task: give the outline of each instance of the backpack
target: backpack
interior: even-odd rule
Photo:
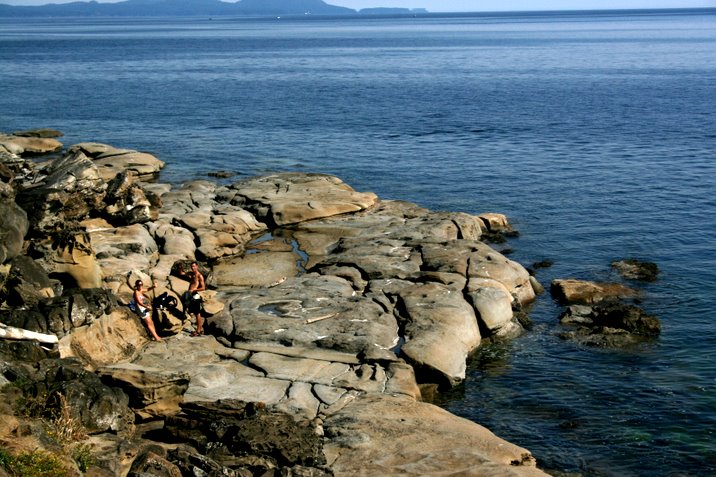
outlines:
[[[155,298],[153,302],[154,308],[158,309],[171,308],[175,308],[177,305],[177,300],[174,296],[169,296],[168,292],[165,292]]]

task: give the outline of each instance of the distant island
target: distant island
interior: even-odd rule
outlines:
[[[322,0],[242,0],[232,3],[215,0],[126,0],[115,3],[99,3],[95,1],[58,4],[53,3],[39,6],[17,6],[0,4],[0,17],[57,17],[122,16],[218,16],[226,15],[243,16],[348,15],[394,15],[428,13],[426,9],[392,8],[369,8],[358,11],[353,9],[328,4]]]

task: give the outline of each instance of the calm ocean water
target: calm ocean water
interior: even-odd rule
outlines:
[[[511,257],[526,265],[549,258],[555,266],[537,273],[544,285],[554,278],[618,279],[608,266],[612,260],[633,257],[656,262],[663,271],[658,282],[639,286],[644,292],[642,307],[661,318],[663,331],[659,340],[621,351],[584,348],[557,338],[559,308],[546,294],[532,307],[532,332],[512,342],[486,346],[472,359],[466,384],[444,396],[444,408],[487,426],[499,435],[533,451],[543,468],[594,476],[715,476],[716,470],[716,200],[716,10],[585,14],[546,14],[364,19],[124,19],[0,20],[0,132],[48,126],[63,130],[65,144],[88,140],[153,152],[169,163],[161,180],[179,182],[222,169],[248,175],[272,171],[297,170],[337,174],[357,189],[374,191],[384,198],[406,199],[437,210],[496,211],[507,214],[522,235],[504,246],[514,250]]]

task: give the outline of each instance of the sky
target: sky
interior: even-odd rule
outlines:
[[[683,8],[716,7],[716,0],[323,0],[330,4],[356,9],[376,7],[391,7],[424,8],[431,12],[503,11],[538,10],[567,10],[612,9],[667,8]],[[77,0],[0,0],[0,4],[21,5],[39,5],[51,3],[64,3]],[[97,0],[101,2],[117,1],[121,0]],[[232,2],[235,0],[223,0]]]

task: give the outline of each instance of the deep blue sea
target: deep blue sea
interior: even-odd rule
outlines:
[[[661,338],[623,351],[586,348],[557,338],[559,307],[545,294],[532,307],[533,330],[512,342],[485,346],[471,361],[466,384],[444,395],[441,406],[486,426],[500,436],[533,451],[543,469],[593,476],[716,476],[716,44],[716,9],[663,11],[419,16],[398,18],[144,19],[0,19],[0,132],[49,126],[65,132],[64,144],[93,141],[152,152],[168,163],[161,180],[176,183],[225,169],[242,175],[291,170],[332,173],[359,190],[371,190],[386,199],[405,199],[436,210],[505,212],[521,235],[498,247],[513,249],[512,258],[526,265],[550,259],[555,265],[536,274],[545,286],[556,278],[619,280],[609,265],[614,259],[635,258],[656,262],[662,271],[658,282],[643,285],[642,307],[662,320]]]

